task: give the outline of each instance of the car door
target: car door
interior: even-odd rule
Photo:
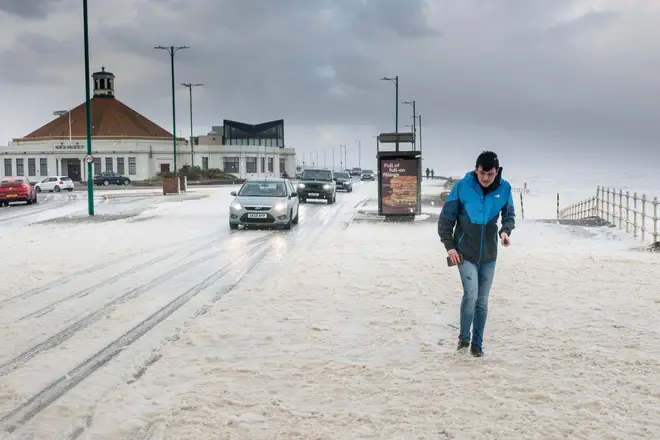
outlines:
[[[290,180],[286,180],[287,184],[289,192],[288,192],[290,199],[289,199],[294,213],[297,212],[299,204],[299,198],[297,197],[291,197],[291,193],[292,194],[296,192],[296,190],[294,186]]]

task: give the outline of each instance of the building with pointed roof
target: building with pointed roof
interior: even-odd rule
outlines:
[[[106,171],[114,171],[136,181],[148,179],[157,173],[171,171],[174,164],[171,133],[120,101],[115,96],[115,75],[104,68],[92,74],[93,94],[90,100],[92,151],[94,158],[94,175]],[[203,168],[219,168],[243,178],[253,175],[280,175],[283,171],[292,176],[295,172],[295,149],[285,148],[283,136],[283,121],[279,120],[261,124],[253,125],[232,121],[224,121],[228,132],[213,136],[194,137],[190,142],[182,138],[177,138],[177,165],[181,167],[192,163]],[[86,105],[83,103],[69,110],[55,112],[56,118],[21,138],[15,138],[7,148],[0,147],[0,177],[11,176],[25,176],[34,181],[39,181],[48,176],[67,175],[77,181],[86,181],[86,167],[83,161],[86,154]],[[232,137],[249,135],[263,139],[272,138],[274,133],[278,139],[275,143],[235,142]],[[262,166],[258,167],[256,163],[260,156]],[[231,140],[226,146],[224,139]]]

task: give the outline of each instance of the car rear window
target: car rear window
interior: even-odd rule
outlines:
[[[0,181],[0,186],[7,187],[20,186],[24,184],[24,180],[20,179],[6,179],[8,180],[4,180]]]
[[[61,177],[61,180],[64,181],[70,181],[73,180],[69,177]]]

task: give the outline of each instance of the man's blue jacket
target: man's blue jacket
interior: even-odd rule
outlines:
[[[515,227],[515,211],[510,183],[501,178],[501,167],[492,186],[485,189],[481,186],[474,171],[468,173],[454,185],[444,203],[438,222],[438,233],[442,242],[447,250],[455,249],[462,255],[465,260],[476,264],[494,262],[497,258],[499,236],[501,232],[506,232],[509,236]],[[502,219],[502,227],[498,230],[498,220],[501,212]]]

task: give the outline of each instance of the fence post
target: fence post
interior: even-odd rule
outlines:
[[[522,219],[524,219],[524,209],[523,196],[522,191],[520,195],[521,213]]]
[[[634,192],[633,203],[633,237],[637,238],[637,203],[638,199],[637,192]]]
[[[659,202],[657,197],[654,197],[653,204],[654,209],[653,230],[653,240],[654,244],[658,242],[659,242],[658,237],[658,221],[660,220],[658,217],[658,210],[657,210]]]
[[[604,220],[605,220],[605,188],[603,187],[601,187],[601,191],[600,206],[601,204],[600,211],[600,215],[599,217]]]
[[[619,190],[619,229],[622,229],[623,215],[623,191],[621,190]]]
[[[629,233],[630,219],[629,220],[630,214],[630,202],[630,192],[626,190],[626,233]]]
[[[643,194],[641,200],[642,205],[641,218],[641,239],[643,242],[645,238],[646,226],[646,205],[647,199],[646,194]]]
[[[561,218],[560,217],[560,210],[559,205],[560,207],[559,197],[559,193],[557,193],[557,219]]]

